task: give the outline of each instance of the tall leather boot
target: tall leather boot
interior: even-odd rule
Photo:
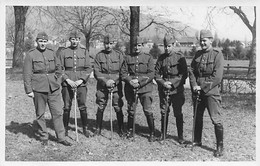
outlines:
[[[181,116],[176,117],[176,123],[178,135],[178,140],[179,144],[184,144],[185,140],[184,142],[183,135],[183,115],[179,115]]]
[[[65,136],[68,136],[68,126],[70,118],[70,110],[69,109],[65,109],[63,115],[63,120],[65,131]]]
[[[217,150],[215,151],[214,156],[217,157],[223,156],[223,149],[224,151],[223,144],[223,125],[221,124],[216,124],[215,127],[215,131],[217,146]]]
[[[103,118],[103,111],[99,109],[97,110],[96,119],[96,130],[94,134],[95,135],[100,135],[101,133]]]
[[[150,132],[150,136],[148,140],[150,141],[148,142],[154,142],[155,141],[154,132],[154,121],[153,114],[148,115],[146,116],[148,125]]]
[[[124,137],[125,136],[124,133],[124,124],[123,120],[124,116],[123,115],[122,110],[116,113],[118,125],[118,133],[120,137]]]
[[[88,123],[87,113],[86,109],[82,109],[84,110],[80,110],[80,114],[82,123],[83,133],[86,137],[92,137],[93,135],[88,129],[87,125]]]
[[[161,114],[161,138],[159,139],[163,140],[167,138],[165,138],[164,139],[164,122],[165,114]],[[165,127],[166,127],[165,132],[165,137],[167,136],[168,123],[168,119],[169,115],[167,112],[166,122],[166,126]]]
[[[127,134],[127,138],[132,138],[133,136],[133,116],[132,115],[128,115],[127,130],[128,128]]]

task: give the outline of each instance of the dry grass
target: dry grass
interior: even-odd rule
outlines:
[[[256,161],[256,133],[255,110],[255,95],[247,95],[223,94],[222,111],[225,133],[224,137],[225,149],[225,155],[220,158],[214,158],[213,153],[215,146],[215,138],[213,126],[207,112],[205,113],[203,135],[203,146],[200,148],[195,147],[193,151],[188,148],[178,145],[175,119],[172,112],[170,114],[168,138],[163,145],[161,142],[148,143],[148,129],[146,120],[139,103],[137,110],[136,128],[137,133],[135,142],[125,139],[121,139],[115,132],[113,141],[110,140],[109,107],[105,111],[102,136],[90,138],[84,137],[81,132],[81,124],[78,111],[79,139],[79,144],[75,140],[75,128],[74,124],[73,113],[71,113],[71,119],[69,136],[68,140],[73,143],[73,147],[66,147],[57,143],[55,139],[55,135],[48,111],[47,112],[47,119],[48,129],[51,136],[50,144],[47,148],[43,148],[40,143],[35,137],[33,132],[32,123],[35,117],[34,108],[32,100],[25,95],[23,85],[21,78],[21,74],[11,75],[8,74],[6,78],[6,111],[5,134],[5,160],[8,161]],[[192,117],[192,108],[190,94],[189,90],[185,90],[186,101],[183,107],[184,121],[184,137],[186,141],[191,141]],[[96,106],[94,102],[95,98],[95,80],[89,84],[88,107],[89,123],[91,128],[94,129],[95,123]],[[153,96],[154,100],[153,105],[153,111],[155,115],[155,120],[156,136],[160,135],[160,114],[158,102],[158,95],[155,86]],[[124,105],[125,123],[127,120],[127,113]],[[116,130],[115,112],[114,114],[114,130]]]

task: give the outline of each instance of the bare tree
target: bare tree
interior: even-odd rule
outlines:
[[[28,6],[14,6],[15,24],[15,28],[14,45],[13,60],[12,67],[15,68],[20,67],[22,63],[21,64],[23,57],[24,37],[25,32],[26,14],[29,8]]]
[[[256,6],[253,7],[254,16],[254,20],[252,24],[250,24],[249,18],[243,10],[241,6],[237,7],[233,6],[228,7],[235,12],[234,13],[238,15],[243,22],[248,28],[251,32],[252,35],[251,50],[250,60],[249,67],[256,67]],[[255,69],[254,71],[249,69],[248,74],[255,74]]]
[[[82,32],[85,37],[86,41],[86,48],[89,49],[91,39],[94,39],[101,35],[104,30],[105,22],[107,21],[107,17],[106,8],[101,6],[57,6],[55,7],[42,7],[41,10],[45,13],[51,18],[55,20],[63,32],[68,32],[72,30],[77,30],[81,32]]]
[[[213,25],[214,28],[214,20],[213,15],[215,14],[214,11],[220,12],[223,13],[228,14],[228,11],[233,11],[249,29],[252,35],[251,49],[250,54],[250,58],[249,67],[256,67],[256,6],[252,6],[253,10],[250,10],[250,12],[253,12],[253,19],[250,23],[249,16],[246,14],[249,14],[249,11],[246,11],[246,9],[241,7],[241,6],[238,7],[234,6],[231,6],[222,8],[213,7],[209,7],[208,10],[208,17],[207,15],[206,20],[208,23],[208,27],[209,25],[211,30]],[[254,76],[256,71],[249,68],[248,73],[248,75],[250,75]]]
[[[149,11],[144,12],[145,9],[143,9],[143,15],[139,6],[139,32],[142,32],[146,30],[153,25],[154,25],[158,32],[160,31],[158,30],[163,30],[164,33],[173,34],[171,35],[175,36],[175,34],[185,35],[185,31],[188,26],[178,27],[176,25],[181,23],[176,21],[170,20],[168,20],[162,17],[165,14],[155,13],[152,9],[152,8],[148,9]],[[118,9],[111,9],[108,12],[113,18],[111,22],[110,23],[106,25],[106,31],[108,28],[115,27],[119,27],[120,31],[125,35],[129,37],[130,35],[131,28],[130,24],[131,20],[130,16],[132,11],[131,6],[129,10],[129,8],[120,6]]]

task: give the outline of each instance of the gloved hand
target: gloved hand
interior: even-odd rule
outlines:
[[[129,82],[130,84],[133,88],[138,88],[139,86],[138,79],[133,79]]]
[[[165,83],[164,81],[164,87],[167,89],[171,89],[172,87],[172,83],[170,81],[166,81]]]
[[[75,83],[77,86],[77,87],[83,83],[83,80],[80,79],[80,80],[75,81]]]
[[[29,97],[34,98],[34,94],[35,93],[31,92],[27,94],[28,96]]]
[[[69,79],[66,79],[66,81],[73,89],[77,87],[77,84],[73,81]]]
[[[201,91],[201,87],[199,86],[194,86],[193,89],[194,93],[195,92]]]
[[[106,83],[106,87],[109,88],[113,88],[115,85],[115,81],[111,79],[109,79]]]

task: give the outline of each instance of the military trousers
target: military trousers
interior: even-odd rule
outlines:
[[[70,86],[63,86],[62,89],[62,96],[64,104],[64,105],[63,109],[65,110],[69,110],[69,111],[71,110],[72,102],[72,101],[74,97],[74,92]],[[76,94],[77,99],[77,103],[79,110],[86,110],[87,106],[86,103],[87,95],[87,91],[88,91],[86,86],[79,86],[77,89],[77,96]]]
[[[107,105],[109,97],[110,94],[108,90],[97,90],[96,95],[96,102],[98,106],[98,110],[103,112],[105,109]],[[112,105],[115,111],[115,112],[119,112],[123,106],[123,102],[122,98],[123,96],[122,92],[118,91],[114,91],[112,97]]]
[[[46,105],[48,104],[49,109],[52,116],[52,120],[54,125],[54,129],[59,142],[65,140],[65,130],[64,128],[62,115],[63,115],[60,89],[57,90],[53,92],[38,92],[34,91],[34,97],[33,99],[35,107],[36,113],[36,121],[38,125],[38,131],[41,140],[47,140],[48,138],[48,133],[45,119],[44,114],[46,110]]]
[[[144,114],[147,116],[153,115],[152,108],[152,103],[153,101],[152,96],[152,92],[147,92],[143,93],[138,93],[138,97],[143,108]],[[135,96],[134,92],[132,91],[127,91],[126,94],[127,106],[128,116],[133,117],[134,113]],[[137,100],[137,102],[136,105],[138,102]]]
[[[200,100],[198,104],[196,117],[196,121],[202,122],[203,121],[203,117],[205,109],[207,108],[208,112],[212,122],[214,125],[218,124],[222,124],[222,120],[221,116],[220,107],[221,97],[218,95],[214,95],[206,96],[203,92],[200,96]]]
[[[171,106],[172,106],[174,115],[175,117],[179,117],[182,116],[182,107],[185,101],[185,97],[183,92],[179,92],[181,93],[174,94],[170,94],[169,97],[168,104],[168,108],[167,112],[169,115],[170,107]],[[165,115],[166,111],[166,103],[167,101],[165,92],[160,90],[159,93],[160,107],[161,111],[161,115]]]

